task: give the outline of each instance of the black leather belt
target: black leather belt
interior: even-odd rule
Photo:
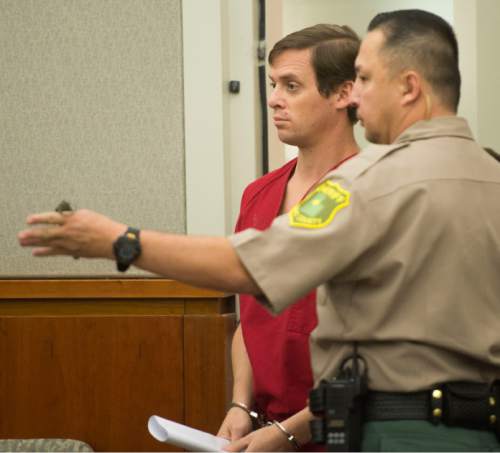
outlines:
[[[435,423],[442,423],[452,426],[459,426],[472,429],[489,429],[500,432],[500,386],[497,381],[492,385],[469,382],[453,382],[441,384],[432,390],[409,393],[381,392],[369,391],[365,399],[364,414],[364,420],[369,421],[414,420],[425,420]]]
[[[369,391],[365,403],[364,419],[368,421],[412,420],[429,420],[430,409],[429,396],[429,392],[425,391],[412,393],[403,393],[381,392]]]

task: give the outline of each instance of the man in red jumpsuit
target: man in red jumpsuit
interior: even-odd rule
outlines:
[[[243,195],[236,232],[252,227],[263,230],[269,227],[275,217],[288,211],[304,197],[327,172],[358,152],[358,147],[353,136],[354,112],[349,109],[350,93],[355,76],[354,63],[360,40],[350,28],[324,24],[306,28],[286,36],[275,45],[269,54],[270,78],[273,89],[269,102],[280,141],[298,147],[298,157],[276,170],[256,180],[247,187]],[[260,451],[293,450],[295,435],[308,424],[307,411],[301,411],[306,407],[308,394],[313,385],[309,351],[309,334],[317,325],[314,290],[276,318],[272,316],[251,295],[240,295],[240,322],[233,339],[232,350],[234,383],[232,404],[218,434],[237,442],[230,446],[238,451],[245,449]],[[283,431],[272,425],[252,432],[252,411],[263,414],[267,420],[282,422]],[[318,447],[308,444],[301,449],[308,452]]]

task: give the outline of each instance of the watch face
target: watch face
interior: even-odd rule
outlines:
[[[137,251],[137,247],[132,243],[127,240],[122,243],[120,248],[119,250],[119,254],[121,259],[126,260],[133,259]]]
[[[141,253],[141,246],[140,246],[138,230],[133,230],[131,232],[119,237],[114,243],[113,248],[117,263],[118,270],[123,272],[128,269],[128,268],[134,260],[138,258]],[[128,229],[132,230],[132,228]]]

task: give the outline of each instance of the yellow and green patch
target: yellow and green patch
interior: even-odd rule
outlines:
[[[301,202],[292,208],[289,214],[290,226],[305,228],[323,228],[331,222],[339,211],[349,205],[350,193],[341,187],[338,183],[334,183],[329,180],[327,180],[322,183]]]

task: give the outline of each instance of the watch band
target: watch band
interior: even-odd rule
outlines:
[[[129,226],[124,234],[126,236],[130,238],[130,239],[134,239],[139,240],[140,230],[136,228],[132,227]]]
[[[139,240],[140,230],[132,227],[127,227],[126,231],[123,235],[119,236],[113,245],[113,248],[116,260],[117,266],[118,271],[125,272],[136,259],[140,256],[141,252],[141,248]],[[130,244],[134,244],[134,248],[133,253],[126,257],[122,256],[123,247],[130,246]]]

